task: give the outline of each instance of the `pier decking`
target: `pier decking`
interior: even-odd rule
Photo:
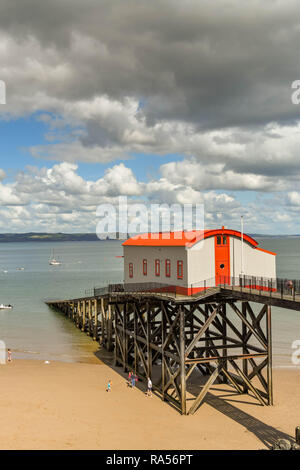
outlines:
[[[299,283],[293,281],[292,287],[284,280],[270,280],[266,286],[256,280],[245,279],[238,284],[227,279],[222,285],[207,287],[190,296],[178,294],[173,288],[167,289],[165,285],[147,286],[114,285],[92,290],[84,297],[65,300],[46,300],[49,306],[59,310],[71,319],[81,331],[85,332],[109,351],[113,351],[115,365],[122,367],[124,371],[134,370],[138,377],[143,379],[152,378],[154,391],[183,414],[192,414],[199,408],[212,384],[217,380],[221,383],[230,384],[237,394],[250,394],[262,405],[273,405],[272,360],[271,305],[300,311],[300,300]],[[193,376],[194,383],[200,373],[207,377],[206,385],[199,387],[198,395],[192,400],[188,392],[189,382]]]

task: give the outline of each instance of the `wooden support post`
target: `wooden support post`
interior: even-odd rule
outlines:
[[[90,336],[92,335],[92,317],[91,306],[91,302],[90,298],[87,302],[88,306],[88,322],[87,335]]]
[[[111,351],[112,349],[112,308],[111,304],[108,304],[108,308],[107,323],[107,347],[108,351]]]
[[[101,301],[101,315],[100,313],[101,321],[101,332],[100,341],[100,345],[104,345],[105,343],[105,335],[107,332],[106,328],[107,324],[106,319],[106,314],[104,306],[104,299],[102,296]]]
[[[95,340],[95,342],[98,338],[98,303],[97,299],[94,299],[94,325],[93,340]]]
[[[71,319],[73,316],[74,306],[74,302],[70,302],[68,314],[68,317]]]
[[[205,341],[205,345],[206,349],[205,354],[206,357],[209,357],[209,350],[208,352],[209,344],[209,330],[208,328],[205,332],[205,336],[206,340]],[[209,317],[209,305],[207,304],[205,304],[205,324]],[[206,375],[208,375],[210,372],[209,365],[208,363],[205,367],[206,371]]]
[[[114,355],[114,366],[118,366],[118,348],[119,350],[118,337],[119,333],[117,328],[118,322],[118,308],[115,308],[114,322],[115,336]]]
[[[166,379],[165,360],[166,360],[165,355],[165,350],[164,345],[166,338],[167,334],[166,329],[166,319],[165,312],[163,306],[163,302],[161,302],[161,313],[162,317],[161,324],[162,331],[161,329],[162,347],[162,361],[161,365],[162,383],[162,399],[164,402],[165,398],[165,388],[166,382],[165,384]]]
[[[134,371],[135,375],[138,375],[139,370],[138,363],[138,359],[137,354],[138,356],[137,343],[137,312],[135,306],[134,307]]]
[[[271,320],[271,306],[267,305],[266,325],[267,347],[268,357],[267,370],[267,374],[268,396],[268,403],[269,405],[273,405],[273,390],[272,369],[272,341]]]
[[[243,354],[247,354],[247,346],[246,342],[247,332],[247,326],[243,320],[242,322],[242,327],[243,347]],[[247,378],[248,375],[248,363],[247,359],[243,359],[243,372]],[[247,318],[247,302],[242,302],[242,313],[246,320]],[[249,388],[248,387],[245,381],[243,384],[243,393],[248,393]]]
[[[80,322],[81,308],[81,303],[79,300],[77,303],[76,323],[77,328],[81,327],[80,326]]]
[[[86,302],[87,301],[83,300],[82,313],[82,320],[81,331],[84,332],[85,330],[86,313]]]
[[[222,342],[223,348],[222,352],[224,358],[227,356],[227,329],[226,316],[227,312],[226,309],[226,305],[225,301],[222,307],[222,336],[223,334]],[[228,383],[228,373],[227,375],[228,370],[227,361],[224,361],[223,370],[224,374],[223,379],[223,383]]]
[[[147,339],[146,337],[147,343],[147,373],[148,377],[152,378],[152,350],[150,346],[151,340],[151,311],[150,306],[148,301],[146,306],[147,310],[146,317],[147,326],[146,324],[147,332]]]
[[[181,388],[180,386],[181,394],[181,412],[184,416],[186,413],[186,384],[185,361],[185,321],[184,310],[181,305],[179,306],[180,312],[180,380]]]
[[[124,357],[123,368],[123,369],[125,373],[127,369],[128,355],[128,338],[126,333],[127,325],[127,308],[128,306],[126,302],[123,305],[123,336],[122,340]]]

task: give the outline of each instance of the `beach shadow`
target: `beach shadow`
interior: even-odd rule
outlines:
[[[223,392],[223,395],[217,396],[210,392],[207,393],[204,402],[219,412],[242,426],[257,437],[265,447],[271,450],[275,443],[279,439],[286,439],[294,443],[294,437],[269,425],[234,406],[232,402],[262,407],[259,403],[249,401],[249,394],[241,395],[227,388],[225,389],[219,385],[211,390],[218,392]],[[100,349],[94,353],[99,360],[116,372],[124,379],[124,387],[127,387],[128,372],[124,372],[120,366],[114,366],[114,356],[113,352],[109,352],[104,348],[100,346]],[[135,388],[145,394],[146,392],[146,384],[144,378],[140,377]],[[205,384],[207,377],[197,376],[197,390],[199,394],[199,388]],[[187,403],[196,397],[195,388],[196,383],[194,382],[191,387],[188,387],[189,391],[194,397],[187,398]],[[179,409],[171,402],[167,402],[167,405],[172,407],[175,410],[180,413]],[[153,394],[160,398],[161,394],[154,391]],[[195,413],[201,413],[201,406]],[[231,398],[231,397],[242,398],[246,398],[240,400]]]
[[[294,443],[294,437],[275,428],[254,417],[231,404],[226,401],[226,399],[216,396],[209,392],[208,392],[205,398],[205,402],[221,413],[243,426],[246,429],[253,434],[270,450],[278,439],[286,439]]]
[[[273,427],[254,417],[250,414],[238,408],[238,407],[234,405],[240,403],[244,405],[262,408],[262,406],[259,402],[255,401],[253,396],[246,393],[242,394],[237,393],[233,387],[229,384],[224,385],[219,383],[212,386],[210,391],[206,395],[203,403],[205,403],[224,415],[242,426],[257,437],[266,448],[271,449],[278,439],[286,439],[294,443],[294,437]],[[190,394],[195,398],[207,380],[207,376],[196,375],[192,374],[191,381],[188,385],[187,389]],[[201,406],[196,412],[197,413],[201,410]]]

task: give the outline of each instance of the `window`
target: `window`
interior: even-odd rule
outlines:
[[[132,278],[133,278],[133,263],[129,263],[129,277]]]
[[[143,261],[143,275],[146,276],[147,274],[147,261],[145,258]]]
[[[227,235],[217,235],[216,238],[216,244],[222,246],[228,245],[227,244]]]
[[[157,259],[155,261],[155,274],[156,276],[160,276],[160,261],[161,260]]]
[[[170,277],[171,275],[171,266],[170,259],[166,259],[165,264],[165,275],[166,277]]]
[[[182,279],[183,277],[183,262],[182,260],[178,260],[177,263],[177,277],[178,279]]]

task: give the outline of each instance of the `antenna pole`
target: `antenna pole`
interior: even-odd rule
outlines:
[[[241,272],[242,276],[244,274],[243,257],[243,247],[244,231],[244,220],[242,215],[241,218]]]

